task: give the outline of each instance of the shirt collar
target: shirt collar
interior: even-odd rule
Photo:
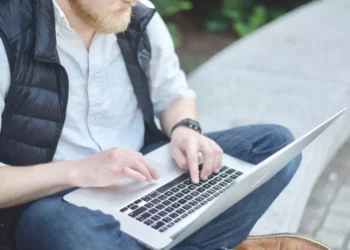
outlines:
[[[56,1],[57,0],[52,0],[54,8],[55,19],[56,29],[56,34],[59,33],[62,28],[70,30],[73,30],[70,25],[66,16]]]

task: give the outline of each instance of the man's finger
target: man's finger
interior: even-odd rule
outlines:
[[[214,152],[211,148],[206,141],[203,141],[201,145],[200,151],[202,152],[203,158],[203,168],[201,174],[201,179],[203,180],[207,180],[208,176],[211,175],[214,170],[215,157]]]
[[[222,166],[223,158],[223,151],[219,145],[217,145],[215,141],[211,141],[210,144],[213,150],[215,155],[214,172],[217,173],[219,172]]]
[[[142,164],[146,167],[154,180],[158,180],[159,179],[159,175],[156,169],[148,162],[146,158],[142,157],[142,159],[140,160]]]
[[[139,161],[135,161],[135,163],[131,166],[129,167],[132,169],[138,172],[144,176],[146,177],[147,181],[149,181],[149,182],[153,180],[153,176],[152,178],[150,171]]]
[[[126,167],[121,169],[120,174],[124,177],[126,177],[137,181],[142,182],[146,181],[146,177],[134,170],[130,168]]]
[[[181,149],[177,147],[174,147],[172,150],[172,154],[173,158],[177,164],[181,169],[183,169],[187,170],[189,168],[187,162],[186,156],[182,153]]]
[[[189,140],[188,144],[187,145],[186,152],[187,162],[188,164],[191,177],[193,183],[198,184],[199,182],[199,177],[198,162],[198,158],[197,141],[193,139],[194,140]]]

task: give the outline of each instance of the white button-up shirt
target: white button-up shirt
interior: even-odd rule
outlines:
[[[57,3],[53,0],[55,12],[57,48],[61,63],[66,69],[69,79],[69,95],[66,120],[53,161],[81,159],[114,147],[120,147],[138,151],[142,146],[145,132],[142,113],[138,105],[120,49],[117,42],[117,37],[113,34],[95,34],[89,52],[78,34],[71,28],[67,19]],[[158,115],[173,102],[180,97],[186,96],[195,98],[195,93],[189,89],[183,72],[179,67],[179,61],[174,49],[173,43],[166,26],[160,16],[156,14],[147,27],[149,37],[152,50],[152,58],[150,63],[151,95],[156,115]],[[0,38],[0,113],[4,110],[4,100],[10,85],[10,70],[4,46]],[[1,128],[1,115],[0,117],[0,130]]]

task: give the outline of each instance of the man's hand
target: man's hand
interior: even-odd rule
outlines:
[[[216,142],[207,137],[206,137],[191,129],[186,127],[180,127],[175,129],[171,137],[171,152],[172,156],[177,163],[180,168],[185,169],[190,171],[192,181],[195,183],[199,182],[198,156],[198,152],[201,152],[203,156],[203,168],[200,176],[202,180],[207,180],[208,176],[209,176],[214,172],[218,173],[222,165],[223,154],[223,150],[216,143]]]
[[[77,164],[73,168],[71,172],[72,183],[77,187],[105,187],[110,186],[116,183],[118,179],[126,177],[140,182],[156,180],[159,178],[156,169],[150,165],[141,153],[125,149],[115,148],[94,155],[90,157],[77,161]]]

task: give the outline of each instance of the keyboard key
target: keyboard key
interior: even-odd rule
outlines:
[[[206,198],[210,197],[210,195],[207,191],[205,194],[204,192],[201,196],[201,197]]]
[[[188,203],[192,206],[195,206],[199,203],[197,202],[193,200]]]
[[[226,182],[222,182],[218,184],[223,187],[227,186],[227,183]]]
[[[144,205],[146,208],[152,208],[154,205],[155,204],[149,203],[148,203]]]
[[[128,210],[128,209],[129,208],[125,207],[121,209],[120,208],[120,212],[124,212]]]
[[[156,191],[153,192],[149,194],[148,195],[153,198],[155,198],[160,195],[160,193]]]
[[[177,223],[181,221],[183,219],[180,218],[178,218],[174,220],[174,223]]]
[[[191,209],[187,212],[190,214],[191,214],[196,211],[195,210],[195,209]]]
[[[175,210],[175,209],[171,207],[168,207],[164,210],[169,213]]]
[[[176,188],[172,188],[170,191],[174,193],[176,193],[181,190],[179,189],[175,187]]]
[[[187,187],[187,188],[191,190],[194,190],[198,187],[195,185],[191,185]]]
[[[211,189],[207,191],[208,193],[213,194],[217,191],[215,189]]]
[[[198,188],[196,191],[200,193],[207,191],[203,188]]]
[[[161,210],[165,208],[165,206],[161,204],[160,204],[155,207],[155,208],[159,210]]]
[[[231,175],[231,174],[235,172],[235,170],[234,170],[230,168],[230,170],[229,168],[226,172],[225,170],[225,174]]]
[[[220,170],[221,173],[226,171],[226,170],[230,168],[226,166],[222,166],[222,168]]]
[[[133,207],[132,205],[130,209],[134,210],[140,207],[136,205],[133,205]]]
[[[161,232],[165,232],[168,228],[166,227],[164,227],[158,230]]]
[[[174,208],[179,208],[181,205],[178,203],[174,203],[170,206]]]
[[[175,212],[179,214],[182,214],[186,212],[184,209],[180,208],[181,209],[177,209]]]
[[[202,186],[202,187],[206,189],[212,188],[210,187],[212,186],[208,183],[207,183]]]
[[[153,208],[148,211],[148,212],[152,214],[154,214],[158,213],[158,210]]]
[[[179,203],[183,205],[184,204],[188,201],[184,199],[181,199],[177,201]]]
[[[161,221],[158,221],[158,222],[152,225],[151,227],[157,230],[159,229],[165,225],[165,223]]]
[[[188,195],[184,197],[185,200],[189,200],[188,201],[193,199],[194,197],[190,195]]]
[[[184,180],[188,179],[189,175],[188,173],[186,173],[182,174],[182,175],[167,183],[161,187],[156,190],[159,192],[164,193],[173,188],[184,181]]]
[[[181,215],[182,220],[183,219],[187,217],[188,215],[189,214],[185,213]]]
[[[135,201],[134,204],[138,204],[142,202],[143,201],[139,199]]]
[[[187,186],[183,184],[179,184],[177,187],[180,189],[182,189],[186,187]]]
[[[201,206],[200,204],[196,206],[193,208],[197,210],[202,207]]]
[[[167,206],[171,204],[172,203],[168,200],[166,200],[161,203],[166,206]]]
[[[201,202],[202,207],[203,206],[207,204],[208,203],[205,199],[205,201]]]
[[[161,216],[155,215],[151,217],[151,220],[156,221],[160,220],[162,218],[160,217]]]
[[[184,189],[183,188],[182,193],[187,194],[191,192],[192,191],[188,189]]]
[[[182,183],[186,185],[191,185],[192,183],[192,181],[190,180],[186,180],[186,181]]]
[[[178,198],[182,198],[185,194],[184,194],[180,192],[178,193],[177,193],[174,195]]]
[[[225,173],[223,173],[219,176],[222,178],[225,178],[229,176]]]
[[[175,225],[175,223],[173,222],[171,222],[167,224],[168,229],[169,228]]]
[[[161,195],[157,197],[158,199],[162,200],[166,200],[168,197],[164,195]]]
[[[171,213],[169,216],[174,219],[178,217],[180,215],[176,213]]]
[[[152,198],[148,196],[145,196],[141,198],[143,201],[148,202],[152,200]]]
[[[173,220],[169,217],[166,217],[162,219],[163,222],[168,223]]]
[[[136,204],[132,203],[130,204],[126,207],[130,208],[134,206]]]
[[[147,209],[148,208],[142,207],[141,207],[136,210],[130,213],[129,214],[130,217],[134,218],[145,212]]]
[[[238,176],[236,175],[231,175],[230,178],[234,179],[234,180],[238,178]]]
[[[159,216],[164,217],[168,214],[164,211],[162,211],[158,213]]]
[[[192,208],[193,207],[187,204],[182,207],[182,208],[186,210],[188,210]]]
[[[243,174],[242,172],[238,171],[237,170],[236,175],[238,175],[239,176]]]
[[[164,194],[169,197],[170,196],[172,196],[174,194],[170,191],[166,192]]]
[[[218,184],[217,183],[215,180],[211,180],[210,182],[209,180],[209,184],[214,185]]]
[[[206,200],[211,201],[215,198],[211,196],[212,197],[210,197]]]
[[[144,225],[145,224],[149,226],[153,224],[154,222],[151,220],[148,220],[144,221]]]
[[[137,220],[142,222],[143,221],[151,216],[151,214],[147,212],[146,212],[142,214],[136,218]]]
[[[161,201],[162,200],[155,198],[157,199],[154,199],[150,202],[154,204],[159,204]]]
[[[226,189],[222,189],[218,192],[222,193],[226,191]]]
[[[194,201],[200,202],[204,201],[204,198],[200,197],[198,197],[194,199],[196,200]]]
[[[218,185],[216,186],[214,186],[213,189],[218,190],[220,190],[222,187]]]
[[[226,183],[231,183],[233,180],[234,179],[228,178],[224,180]]]
[[[178,198],[174,196],[173,196],[168,199],[173,202],[174,202],[178,200]]]
[[[215,176],[214,175],[210,175],[208,178],[208,180],[210,180],[214,178]]]
[[[212,196],[217,197],[221,194],[220,193],[216,193]]]
[[[200,195],[200,193],[196,191],[194,191],[191,193],[189,194],[195,197],[199,195]]]
[[[219,182],[223,180],[222,179],[221,177],[217,177],[216,179],[215,177],[215,181]]]

